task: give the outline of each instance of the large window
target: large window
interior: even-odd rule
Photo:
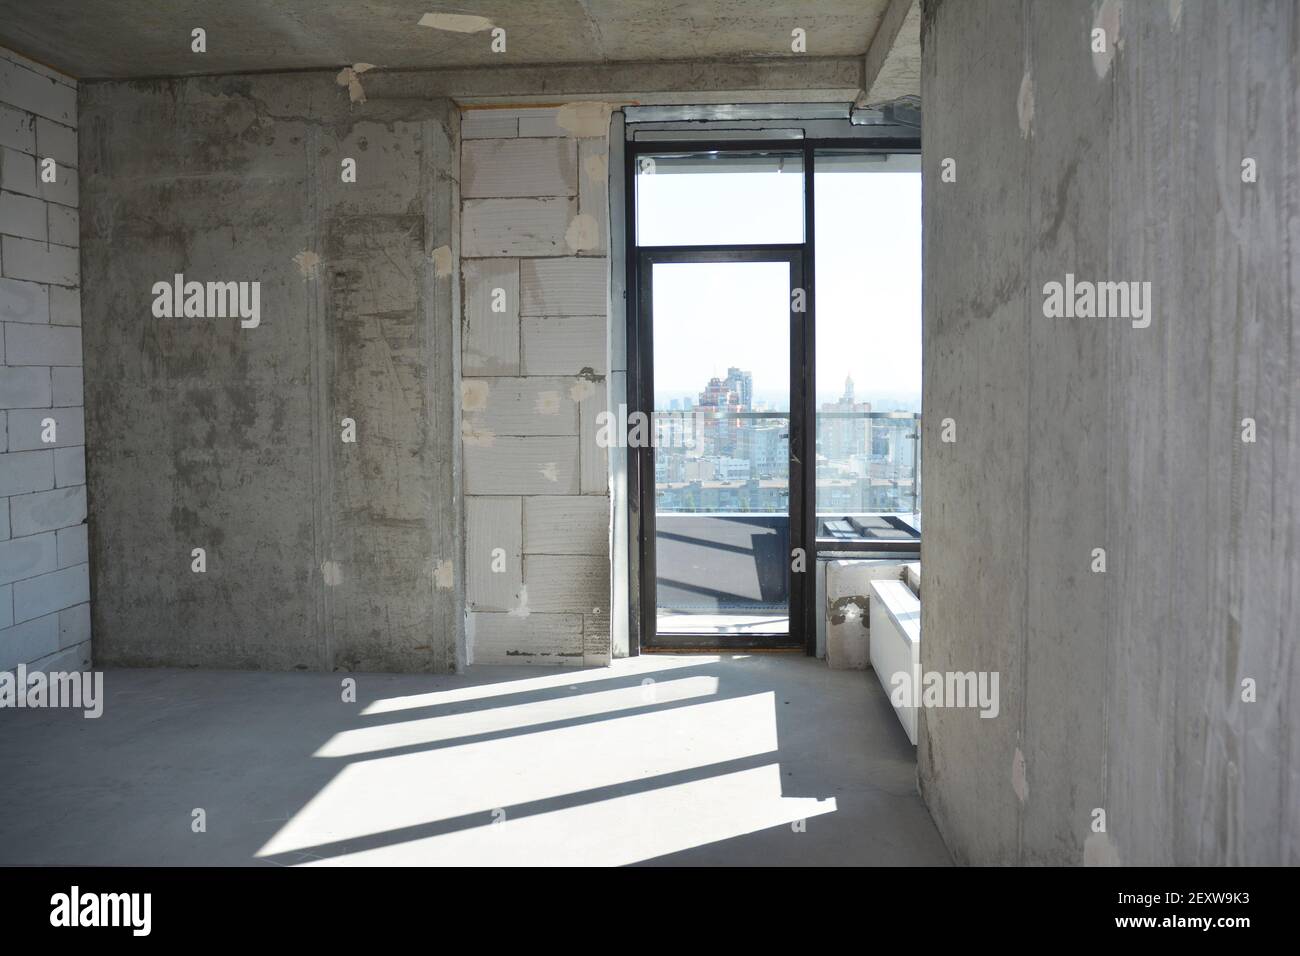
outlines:
[[[920,157],[860,149],[815,149],[809,144],[719,144],[709,147],[631,149],[634,248],[629,250],[631,389],[639,412],[648,418],[651,443],[632,452],[637,481],[641,642],[648,646],[813,646],[813,566],[819,546],[852,540],[852,550],[904,550],[919,542],[920,284]],[[804,279],[815,266],[815,289]]]
[[[915,540],[920,528],[921,299],[921,180],[919,155],[818,151],[815,162],[816,364],[816,507],[824,540],[906,543]]]

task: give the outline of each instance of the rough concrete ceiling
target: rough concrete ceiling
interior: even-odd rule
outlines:
[[[792,56],[791,31],[798,26],[806,31],[808,57],[864,56],[889,0],[803,0],[782,5],[771,0],[460,0],[444,5],[423,0],[220,0],[0,0],[0,44],[78,78],[122,78],[322,68],[365,62],[392,69]],[[489,32],[463,33],[417,25],[426,12],[479,16],[506,30],[506,53],[492,53]],[[197,26],[207,30],[207,53],[191,52],[191,31]]]
[[[921,19],[920,0],[891,0],[873,39],[865,59],[864,78],[866,104],[881,104],[907,96],[920,96],[920,65],[921,57],[920,24]]]

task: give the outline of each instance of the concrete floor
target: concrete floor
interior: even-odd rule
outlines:
[[[562,670],[502,666],[473,668],[466,676],[356,675],[357,703],[341,702],[341,674],[154,670],[107,670],[104,715],[93,721],[74,711],[0,710],[0,864],[188,865],[415,864],[717,864],[806,865],[950,863],[949,856],[915,788],[915,754],[871,672],[830,671],[823,662],[789,655],[649,655],[600,669]],[[206,813],[206,832],[191,831],[195,808]]]

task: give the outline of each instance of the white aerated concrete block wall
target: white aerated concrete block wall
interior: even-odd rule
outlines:
[[[606,450],[596,443],[597,415],[607,408],[607,138],[608,114],[597,105],[562,109],[470,109],[463,114],[461,168],[461,274],[463,283],[462,398],[464,486],[466,505],[467,657],[471,663],[606,664],[610,656],[609,488]]]
[[[88,668],[91,660],[80,313],[76,105],[76,82],[0,48],[0,458],[0,672],[25,664],[32,668],[63,670]]]

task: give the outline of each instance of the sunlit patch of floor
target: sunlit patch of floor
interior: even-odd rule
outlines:
[[[264,857],[365,838],[459,818],[482,817],[465,823],[492,822],[492,811],[554,799],[775,752],[778,748],[774,694],[768,692],[641,713],[346,763],[326,786],[259,851]],[[437,735],[437,721],[435,717],[424,732]]]
[[[779,764],[772,764],[558,810],[511,818],[506,811],[491,823],[381,848],[320,859],[305,859],[298,865],[315,866],[350,865],[627,865],[782,825],[794,827],[812,817],[836,811],[835,799],[783,798]]]
[[[361,713],[365,716],[457,703],[487,700],[498,696],[513,696],[534,691],[557,690],[572,687],[576,689],[587,683],[608,681],[613,676],[642,675],[653,678],[656,673],[717,663],[721,658],[711,655],[697,655],[688,657],[645,656],[617,661],[617,670],[600,668],[581,671],[563,670],[491,684],[474,684],[426,693],[379,699],[366,706]]]
[[[425,718],[346,731],[335,735],[316,752],[317,757],[343,757],[485,734],[516,730],[558,721],[584,718],[652,705],[684,701],[717,693],[718,682],[715,677],[699,676],[648,682],[641,686],[620,688],[484,710],[470,710],[445,716]]]

